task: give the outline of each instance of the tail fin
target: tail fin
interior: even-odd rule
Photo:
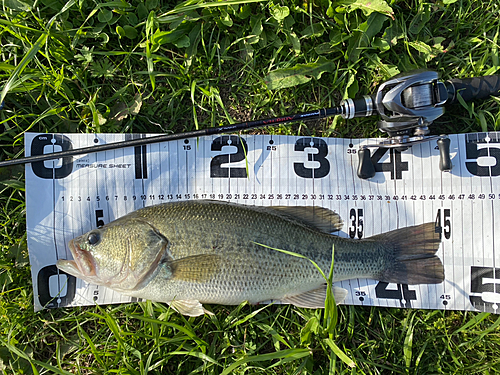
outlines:
[[[400,229],[378,235],[370,238],[384,242],[393,249],[394,261],[393,265],[386,270],[381,274],[379,279],[385,282],[405,284],[437,284],[444,281],[444,268],[442,262],[435,254],[439,247],[441,240],[440,232],[436,230],[435,223],[431,223],[414,226]]]

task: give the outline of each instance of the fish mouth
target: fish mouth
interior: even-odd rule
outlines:
[[[92,276],[96,276],[96,267],[95,262],[91,254],[87,251],[83,249],[77,244],[72,239],[68,245],[71,252],[74,260],[57,260],[56,266],[63,271],[77,277],[85,276],[86,277]]]

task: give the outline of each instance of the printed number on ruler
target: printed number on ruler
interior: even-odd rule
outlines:
[[[371,160],[375,168],[375,172],[390,172],[391,180],[398,179],[402,179],[402,172],[409,170],[408,166],[408,162],[403,162],[401,159],[401,152],[395,149],[379,148],[374,153],[371,157]],[[390,154],[388,162],[380,162],[381,158],[387,153],[388,150]]]
[[[500,268],[471,266],[471,289],[469,298],[472,305],[478,310],[486,312],[491,312],[496,314],[500,312],[499,308],[500,302]]]
[[[362,207],[357,209],[353,208],[350,211],[349,215],[349,219],[351,224],[348,229],[348,233],[350,238],[353,239],[356,237],[360,240],[363,236],[364,223],[363,218],[363,211]]]
[[[444,209],[439,208],[437,212],[436,220],[435,221],[436,233],[439,233],[441,238],[442,238],[443,234],[445,239],[450,239],[451,235],[451,211],[450,209],[442,208]]]
[[[294,150],[304,152],[309,148],[317,149],[317,153],[308,153],[308,162],[319,162],[319,168],[309,168],[305,166],[305,163],[294,163],[294,170],[297,175],[304,178],[322,178],[328,175],[330,171],[330,164],[326,157],[328,154],[328,146],[324,140],[316,138],[301,138],[296,141]]]
[[[500,176],[500,141],[497,133],[480,133],[478,134],[467,134],[465,139],[466,153],[466,158],[467,160],[465,164],[468,171],[475,176],[488,176],[492,177],[496,176]]]
[[[376,298],[400,300],[400,306],[406,308],[412,308],[411,301],[417,300],[416,293],[414,290],[410,290],[408,284],[396,284],[396,289],[389,288],[390,284],[385,282],[378,282],[375,288]]]
[[[212,141],[211,151],[215,151],[226,152],[213,157],[210,164],[210,178],[247,178],[247,172],[245,167],[225,167],[222,165],[241,162],[245,160],[248,150],[247,142],[242,138],[234,135],[220,136]],[[294,150],[301,152],[307,152],[308,158],[308,164],[312,162],[319,164],[315,169],[305,163],[299,162],[294,163],[294,171],[297,176],[304,178],[322,178],[327,176],[330,172],[330,163],[326,157],[328,154],[328,146],[323,139],[306,137],[298,139],[295,143]],[[276,151],[277,147],[271,139],[267,148],[268,151]],[[312,153],[313,150],[317,152]]]
[[[52,308],[69,305],[73,300],[76,293],[76,277],[70,275],[65,272],[60,270],[54,265],[49,265],[44,267],[38,272],[37,276],[38,298],[40,305],[46,308]],[[56,287],[51,288],[51,284]]]
[[[211,147],[211,151],[224,151],[223,148],[236,148],[236,152],[230,153],[226,153],[215,156],[211,161],[210,166],[210,177],[215,178],[247,178],[247,172],[245,167],[222,167],[222,164],[238,163],[239,162],[244,161],[248,151],[248,147],[245,140],[237,136],[231,135],[217,137],[212,143]]]
[[[31,156],[41,155],[55,152],[73,150],[72,144],[69,138],[63,135],[57,134],[52,135],[48,134],[43,134],[35,137],[31,143],[30,152]],[[61,179],[70,175],[73,170],[73,157],[64,157],[61,164],[60,159],[47,162],[48,166],[54,164],[54,168],[46,166],[44,161],[42,161],[31,163],[33,173],[40,178],[45,179]]]

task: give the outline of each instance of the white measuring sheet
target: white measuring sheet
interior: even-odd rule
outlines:
[[[67,244],[73,238],[144,206],[183,200],[212,199],[251,205],[309,205],[326,207],[339,213],[344,221],[344,228],[338,235],[358,239],[396,229],[433,221],[443,237],[437,254],[445,266],[445,281],[437,285],[410,285],[390,284],[364,279],[355,279],[336,283],[349,291],[345,304],[375,306],[500,312],[500,250],[495,250],[500,242],[494,235],[500,230],[500,132],[450,135],[453,168],[450,173],[439,171],[439,152],[435,141],[416,145],[403,152],[384,149],[371,149],[377,172],[374,178],[364,180],[357,177],[358,149],[363,144],[374,144],[378,140],[259,135],[224,135],[174,141],[108,151],[26,165],[27,233],[35,300],[35,309],[138,301],[101,286],[92,285],[58,270],[55,265],[58,259],[72,259]],[[42,134],[26,133],[26,156],[36,155],[139,138],[147,135],[115,134]]]

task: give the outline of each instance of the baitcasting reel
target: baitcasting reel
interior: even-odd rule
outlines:
[[[357,173],[359,177],[365,179],[373,177],[376,173],[369,148],[392,148],[403,151],[415,144],[435,140],[440,151],[440,171],[450,171],[452,167],[450,155],[450,140],[445,136],[428,136],[431,123],[444,114],[444,105],[458,101],[457,95],[461,95],[464,100],[483,99],[491,95],[500,95],[500,76],[490,76],[466,79],[454,79],[443,82],[438,80],[438,74],[433,71],[420,70],[396,76],[380,85],[375,95],[356,99],[347,99],[340,103],[343,117],[348,119],[356,117],[372,116],[377,113],[381,118],[377,125],[381,131],[388,133],[389,137],[377,144],[363,146],[359,151],[359,164]]]

